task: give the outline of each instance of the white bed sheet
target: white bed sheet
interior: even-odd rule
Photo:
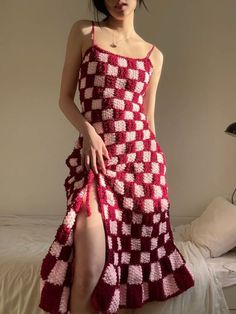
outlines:
[[[39,272],[42,259],[45,255],[55,235],[57,228],[61,223],[63,218],[61,215],[55,216],[29,216],[9,215],[7,216],[0,216],[0,307],[0,313],[23,314],[41,314],[45,312],[38,308],[39,296]],[[174,314],[189,314],[191,308],[191,314],[229,314],[221,285],[216,277],[212,267],[208,267],[205,259],[199,250],[192,242],[183,240],[184,228],[177,228],[173,231],[176,244],[186,260],[188,266],[194,275],[196,282],[195,286],[181,294],[164,302],[152,302],[148,303],[141,309],[137,310],[137,314]]]
[[[235,248],[221,256],[215,258],[211,258],[209,250],[201,248],[201,250],[199,247],[201,253],[204,255],[208,266],[212,268],[221,284],[222,288],[234,285],[236,285],[236,248]],[[189,240],[190,224],[186,224],[184,225],[180,225],[176,227],[173,228],[176,240],[185,241]]]
[[[40,263],[46,252],[59,224],[62,220],[61,216],[36,216],[30,216],[11,215],[7,216],[0,216],[0,313],[9,314],[41,314],[45,312],[38,308],[39,298],[39,277]]]
[[[230,252],[228,252],[225,254],[219,257],[215,258],[210,258],[206,260],[209,265],[213,268],[218,278],[222,285],[222,287],[226,287],[234,285],[236,285],[236,252],[234,251]]]

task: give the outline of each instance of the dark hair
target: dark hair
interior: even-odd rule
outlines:
[[[91,5],[91,1],[92,2],[95,12],[96,10],[97,22],[98,20],[98,14],[101,13],[105,15],[105,19],[104,17],[103,21],[107,20],[110,14],[107,9],[105,5],[104,0],[91,0],[90,3]],[[138,2],[139,8],[142,4],[146,9],[147,10],[148,10],[146,5],[144,1],[145,0],[137,0]]]

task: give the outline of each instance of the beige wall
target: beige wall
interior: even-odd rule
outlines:
[[[146,40],[155,44],[164,53],[164,66],[157,94],[156,109],[156,124],[157,138],[167,157],[167,176],[171,206],[171,216],[181,215],[197,216],[214,196],[221,195],[229,199],[236,183],[236,138],[225,135],[223,131],[228,124],[236,120],[235,62],[236,50],[235,34],[236,24],[235,16],[236,4],[235,0],[173,1],[157,1],[151,0],[146,2],[151,12],[138,11],[135,20],[136,29]],[[0,69],[1,101],[0,125],[1,161],[0,166],[1,180],[0,201],[0,214],[64,214],[66,199],[63,183],[68,171],[64,161],[71,151],[78,133],[63,115],[58,106],[59,89],[67,36],[72,23],[78,19],[93,18],[89,10],[88,1],[16,1],[0,2],[0,49],[1,65]]]

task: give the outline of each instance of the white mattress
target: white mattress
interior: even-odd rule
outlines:
[[[61,223],[63,218],[62,215],[44,216],[36,216],[6,215],[0,217],[0,295],[4,296],[0,302],[0,313],[18,313],[19,307],[22,313],[40,314],[44,312],[38,308],[39,286],[39,271],[42,260],[46,253],[56,233],[57,228]],[[220,281],[224,287],[236,284],[236,272],[228,270],[224,267],[227,263],[236,260],[236,252],[230,252],[223,257],[206,260],[210,267],[214,268]],[[184,228],[176,228],[174,232],[174,237],[179,238],[184,235]]]

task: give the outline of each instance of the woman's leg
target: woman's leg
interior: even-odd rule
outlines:
[[[100,314],[92,308],[90,301],[91,294],[100,276],[104,266],[105,260],[105,254],[106,246],[104,228],[101,214],[98,210],[98,205],[95,177],[90,188],[89,195],[91,210],[92,211],[91,216],[86,216],[85,197],[80,211],[77,216],[74,235],[75,253],[73,282],[71,291],[70,306],[70,314]]]

